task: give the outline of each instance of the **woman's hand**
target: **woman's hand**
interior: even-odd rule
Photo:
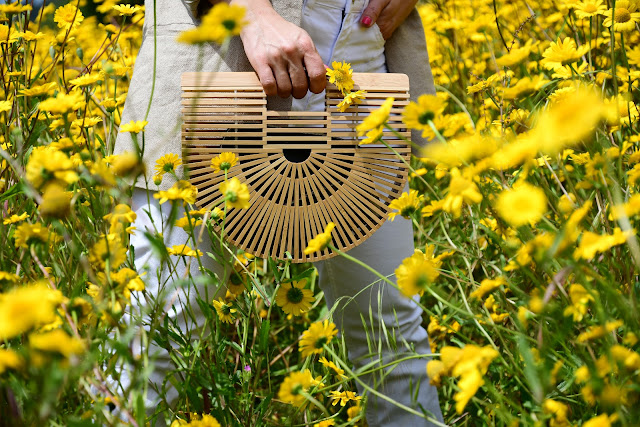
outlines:
[[[278,95],[285,98],[291,95],[298,99],[304,97],[309,90],[314,93],[320,93],[325,89],[326,81],[326,70],[322,60],[307,32],[282,18],[272,7],[268,0],[235,0],[231,3],[246,6],[248,24],[243,28],[241,35],[246,55],[257,74],[267,95]]]
[[[384,39],[389,39],[395,31],[409,15],[415,7],[417,0],[370,0],[369,4],[363,12],[360,22],[366,27],[370,27],[377,22]]]

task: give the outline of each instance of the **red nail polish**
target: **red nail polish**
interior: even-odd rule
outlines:
[[[372,23],[372,18],[368,16],[364,16],[361,21],[363,25],[368,26],[370,26]]]

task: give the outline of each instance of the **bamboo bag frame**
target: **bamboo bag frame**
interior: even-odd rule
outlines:
[[[328,222],[334,222],[333,245],[340,250],[346,251],[360,244],[374,233],[387,219],[389,202],[400,196],[406,184],[411,146],[398,135],[410,140],[410,132],[402,122],[401,111],[409,101],[409,80],[405,74],[386,74],[354,73],[355,90],[366,90],[366,100],[340,113],[336,105],[344,98],[334,85],[327,84],[324,112],[293,112],[268,110],[266,96],[255,72],[191,72],[182,74],[182,141],[183,157],[190,181],[198,190],[196,205],[202,207],[222,206],[223,198],[218,186],[225,179],[222,172],[214,173],[210,166],[211,159],[223,152],[234,152],[240,161],[228,171],[228,177],[236,177],[249,186],[251,207],[246,210],[228,209],[224,237],[238,247],[259,257],[271,257],[299,262],[319,261],[337,255],[328,249],[307,256],[303,252],[309,241],[323,230]],[[400,157],[382,143],[360,145],[355,128],[372,111],[380,107],[388,96],[395,99],[388,122],[393,131],[385,129],[383,139]]]

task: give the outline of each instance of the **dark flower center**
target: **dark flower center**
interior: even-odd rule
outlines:
[[[237,201],[238,198],[236,193],[232,191],[228,191],[226,194],[226,199],[231,202],[233,203]]]
[[[424,273],[419,275],[416,279],[416,280],[415,284],[418,289],[425,289],[429,283],[430,282],[426,274],[425,275]]]
[[[315,348],[319,349],[323,347],[323,345],[327,343],[328,341],[327,337],[323,336],[316,340],[315,344]]]
[[[234,20],[228,19],[229,20],[224,20],[222,23],[226,30],[230,31],[229,32],[233,31],[236,27],[236,23]]]
[[[418,119],[419,123],[423,125],[428,125],[429,121],[434,121],[432,120],[436,117],[432,111],[428,111],[421,114]]]
[[[295,287],[292,286],[287,292],[287,298],[289,302],[296,304],[301,302],[303,298],[303,292],[299,289]]]

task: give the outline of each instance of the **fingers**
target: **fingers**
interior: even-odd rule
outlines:
[[[289,64],[289,75],[291,79],[292,87],[291,93],[294,98],[298,99],[302,98],[307,94],[308,88],[308,82],[306,73],[301,60],[298,60]]]
[[[363,12],[360,20],[361,24],[366,27],[370,27],[376,22],[382,11],[386,7],[390,0],[370,0],[368,5]]]
[[[258,67],[254,67],[264,91],[267,96],[273,96],[277,94],[277,87],[276,80],[271,68],[265,63]]]
[[[304,63],[306,68],[306,72],[309,80],[309,90],[316,94],[320,93],[326,88],[326,69],[329,68],[325,66],[319,54],[314,48],[313,52],[305,54],[304,59]]]
[[[290,78],[287,64],[283,61],[279,61],[271,64],[271,69],[276,79],[277,89],[276,91],[278,96],[285,98],[289,97],[291,95],[292,87],[292,83]]]

